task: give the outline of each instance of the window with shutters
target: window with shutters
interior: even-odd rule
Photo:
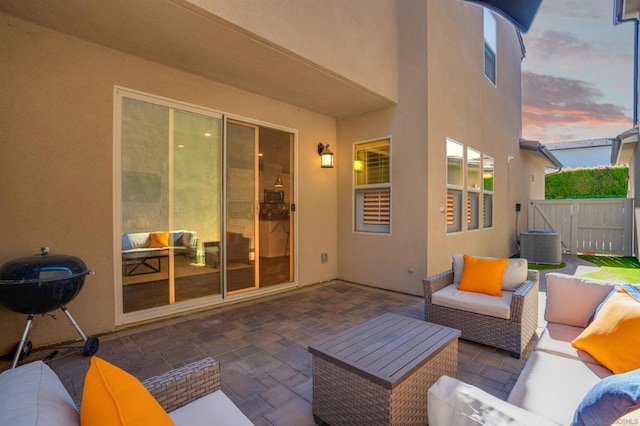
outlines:
[[[483,154],[483,228],[489,228],[493,226],[493,204],[494,182],[494,158]]]
[[[447,193],[446,216],[447,232],[449,233],[462,231],[462,211],[463,207],[462,200],[464,161],[464,145],[447,138],[446,144],[447,166]]]
[[[383,233],[390,233],[391,215],[390,142],[388,138],[379,140],[355,143],[353,154],[355,215],[354,222],[354,230],[360,232]]]
[[[480,208],[480,196],[481,174],[481,156],[479,152],[471,148],[467,148],[467,156],[466,160],[467,166],[467,178],[466,182],[467,190],[467,230],[477,230],[480,226],[479,218]]]

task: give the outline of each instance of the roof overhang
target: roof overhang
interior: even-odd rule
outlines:
[[[520,149],[536,153],[542,158],[545,163],[545,167],[553,168],[559,170],[564,166],[554,155],[547,147],[538,141],[528,140],[524,139],[520,139],[520,144],[519,142]]]
[[[640,19],[640,0],[614,0],[614,24],[618,24],[628,20]]]
[[[111,48],[148,60],[224,83],[247,91],[335,117],[346,117],[393,106],[396,102],[353,81],[230,22],[201,7],[198,0],[165,0],[143,1],[119,0],[0,0],[0,11],[74,37]]]
[[[635,127],[624,132],[617,136],[613,143],[611,157],[611,164],[631,164],[639,139],[639,131],[637,127]]]
[[[469,2],[474,3],[492,10],[499,14],[512,23],[523,32],[526,33],[529,29],[540,5],[543,0],[464,0]]]

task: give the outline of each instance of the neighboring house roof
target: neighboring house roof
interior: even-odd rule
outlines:
[[[611,164],[611,149],[615,138],[600,138],[595,139],[567,141],[549,144],[548,148],[564,165],[564,167],[572,168],[583,167],[593,167]]]
[[[500,14],[516,26],[520,30],[526,33],[529,29],[533,20],[542,1],[543,0],[465,0],[472,3],[476,3],[482,6],[490,9]]]
[[[549,150],[554,151],[558,151],[578,149],[593,148],[609,146],[612,146],[614,138],[601,138],[597,139],[580,140],[572,141],[567,141],[555,143],[549,145]]]
[[[611,156],[611,164],[630,164],[632,160],[635,150],[639,140],[639,131],[637,127],[634,127],[618,135],[613,141]]]
[[[546,146],[538,141],[528,140],[524,139],[520,139],[520,144],[519,142],[520,149],[536,152],[547,162],[546,167],[556,168],[558,172],[563,166],[563,165],[553,154]]]

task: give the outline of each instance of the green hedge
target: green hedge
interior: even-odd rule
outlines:
[[[551,199],[594,198],[627,198],[628,176],[629,171],[627,167],[615,166],[613,167],[604,167],[577,169],[562,171],[558,173],[547,175],[545,179],[545,199]]]

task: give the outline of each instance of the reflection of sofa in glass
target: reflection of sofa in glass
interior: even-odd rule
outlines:
[[[197,244],[197,240],[196,233],[192,231],[178,230],[179,231],[126,233],[122,234],[122,249],[123,275],[127,276],[158,272],[161,272],[161,258],[166,257],[170,254],[170,249],[173,250],[174,255],[181,255],[189,259],[195,259]]]
[[[242,233],[227,232],[227,263],[236,263],[249,264],[250,238],[244,237]],[[205,262],[210,267],[218,268],[220,261],[220,244],[217,240],[213,242],[204,242]]]

